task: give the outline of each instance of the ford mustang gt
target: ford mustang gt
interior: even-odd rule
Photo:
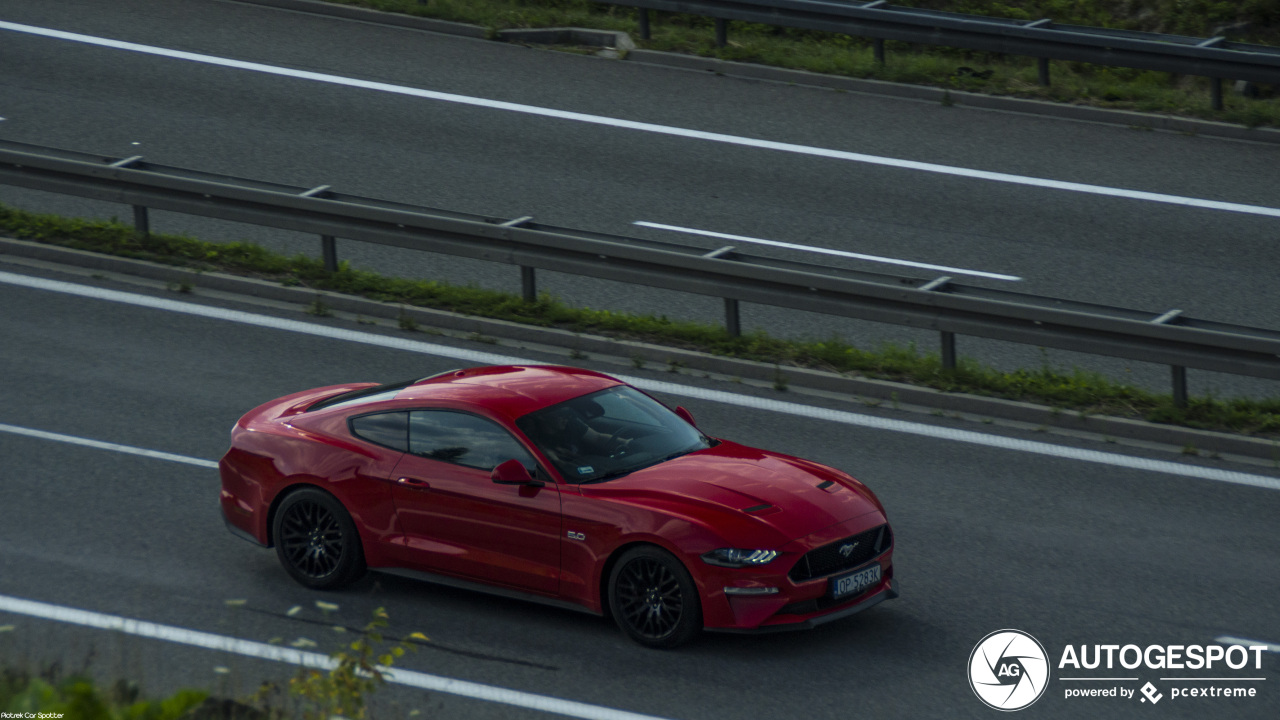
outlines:
[[[373,569],[609,615],[631,639],[652,647],[675,647],[701,631],[762,631],[809,627],[850,615],[899,594],[892,567],[893,535],[883,506],[868,488],[842,471],[804,460],[707,436],[683,407],[673,410],[632,386],[598,372],[555,366],[500,366],[451,371],[414,381],[390,384],[359,383],[317,388],[275,399],[243,415],[232,430],[231,447],[220,463],[222,512],[230,531],[261,546],[274,547],[286,573],[308,588],[341,588]]]

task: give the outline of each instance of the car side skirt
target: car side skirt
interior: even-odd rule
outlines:
[[[597,616],[604,615],[576,603],[509,588],[500,587],[433,573],[394,567],[370,567],[371,571],[378,572],[421,581],[513,599],[527,601]]]

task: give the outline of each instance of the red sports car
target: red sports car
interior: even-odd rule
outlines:
[[[231,532],[276,551],[287,573],[305,586],[327,590],[353,582],[370,569],[557,604],[612,617],[626,634],[643,645],[674,648],[702,630],[761,631],[813,626],[847,616],[899,594],[892,567],[893,536],[882,505],[868,488],[838,469],[706,436],[682,407],[673,411],[638,389],[595,371],[549,366],[501,366],[450,371],[415,381],[384,385],[361,383],[318,388],[276,399],[247,413],[232,430],[232,447],[221,460],[221,509]]]

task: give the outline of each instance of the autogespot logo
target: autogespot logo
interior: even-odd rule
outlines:
[[[1032,636],[1019,630],[1003,629],[989,634],[976,645],[969,659],[968,674],[971,687],[979,699],[991,708],[1003,711],[1016,711],[1030,706],[1042,696],[1048,684],[1049,670],[1047,654],[1042,645]]]

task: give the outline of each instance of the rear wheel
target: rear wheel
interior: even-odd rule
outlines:
[[[625,634],[640,644],[656,648],[673,648],[688,642],[701,630],[702,620],[697,588],[688,572],[676,558],[658,547],[645,546],[631,549],[622,556],[612,570],[609,583],[609,602],[613,617]]]
[[[273,536],[279,560],[286,570],[297,582],[314,589],[335,589],[351,583],[363,576],[366,570],[361,543],[355,525],[348,512],[336,498],[318,489],[309,488],[292,492],[282,502],[275,515]]]

